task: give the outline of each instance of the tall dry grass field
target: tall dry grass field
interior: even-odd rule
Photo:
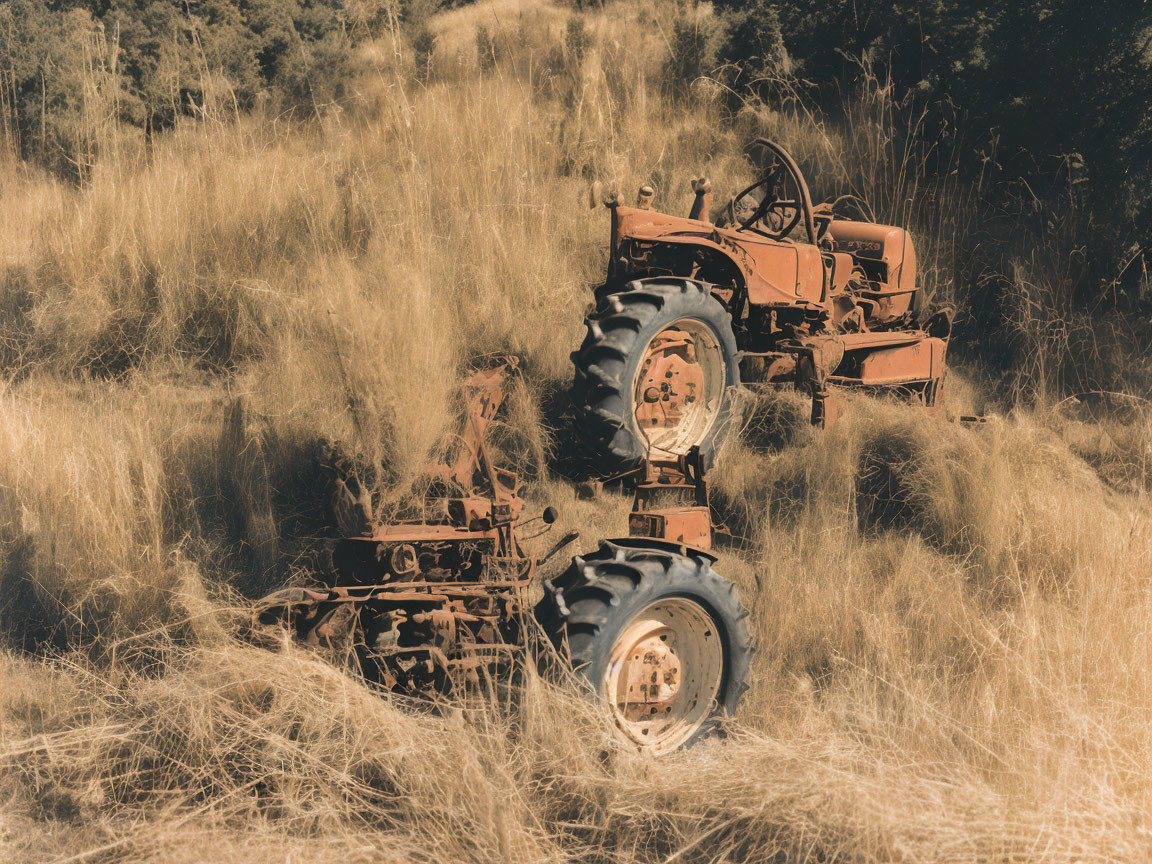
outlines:
[[[883,218],[914,223],[931,291],[965,302],[945,276],[962,222],[963,190],[919,187],[913,159],[892,152],[892,112],[879,91],[860,101],[847,130],[821,124],[800,108],[748,108],[731,118],[702,81],[687,104],[660,95],[667,12],[660,3],[612,4],[586,12],[497,0],[437,16],[435,54],[420,70],[396,38],[365,50],[353,101],[312,124],[211,110],[140,149],[107,146],[78,186],[7,161],[0,171],[0,623],[0,856],[6,861],[1138,862],[1152,860],[1152,465],[1152,418],[1138,400],[995,410],[985,425],[957,425],[899,405],[854,398],[844,421],[823,434],[806,427],[803,403],[785,393],[747,406],[744,432],[725,452],[717,477],[719,505],[750,546],[720,558],[753,613],[759,646],[752,689],[725,737],[654,763],[616,746],[593,709],[565,690],[531,679],[512,705],[463,704],[434,715],[381,696],[304,650],[258,651],[239,640],[242,600],[306,574],[326,525],[312,465],[319,438],[341,439],[372,478],[381,510],[395,506],[454,426],[454,389],[470,357],[499,350],[519,354],[525,371],[499,439],[507,460],[527,478],[533,507],[553,502],[586,545],[622,531],[629,501],[614,493],[586,502],[553,469],[568,378],[590,285],[604,267],[607,215],[587,205],[592,180],[631,194],[642,181],[655,184],[659,206],[686,211],[691,178],[707,172],[722,197],[751,176],[740,147],[756,132],[779,138],[804,161],[819,199],[854,193]],[[964,411],[986,400],[959,372],[951,399]]]

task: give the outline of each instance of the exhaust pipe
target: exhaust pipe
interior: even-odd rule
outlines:
[[[712,188],[710,181],[705,177],[701,177],[697,180],[693,180],[691,185],[695,196],[689,215],[690,220],[710,221],[710,213],[712,202],[711,192]]]

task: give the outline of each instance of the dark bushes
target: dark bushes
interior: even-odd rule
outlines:
[[[158,0],[13,0],[0,8],[0,109],[10,150],[69,173],[81,172],[94,159],[97,146],[108,141],[107,126],[125,124],[148,133],[170,126],[177,117],[211,109],[246,110],[263,104],[272,110],[312,113],[343,97],[355,40],[368,32],[365,24],[350,21],[346,4],[338,0],[208,0],[188,4]]]

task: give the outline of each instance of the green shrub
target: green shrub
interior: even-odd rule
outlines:
[[[791,66],[782,31],[780,18],[776,5],[768,0],[749,0],[727,15],[727,28],[719,55],[731,65],[735,83],[758,90],[758,84],[765,79],[787,74]]]

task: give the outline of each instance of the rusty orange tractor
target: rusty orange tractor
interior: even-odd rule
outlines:
[[[316,586],[284,588],[257,603],[255,633],[262,642],[279,645],[285,634],[351,665],[380,688],[410,696],[432,697],[490,688],[513,676],[531,644],[552,645],[569,658],[624,740],[653,754],[667,753],[707,733],[720,718],[733,711],[746,688],[752,647],[746,612],[733,585],[712,567],[716,559],[704,549],[662,539],[669,532],[602,541],[596,551],[577,557],[551,579],[542,579],[541,566],[578,537],[570,532],[541,557],[526,549],[525,527],[555,521],[553,508],[525,518],[516,475],[495,465],[484,437],[503,400],[503,390],[518,361],[500,356],[473,372],[463,384],[464,420],[455,451],[446,463],[427,466],[423,493],[411,501],[412,518],[379,521],[349,462],[326,450],[321,462],[331,475],[330,498],[345,536],[333,548],[332,572]]]
[[[813,206],[806,180],[787,150],[762,138],[754,143],[767,167],[760,179],[734,197],[713,222],[710,184],[703,179],[694,183],[695,200],[687,218],[650,210],[652,190],[643,186],[636,207],[626,207],[613,195],[604,200],[612,212],[607,281],[597,290],[595,310],[586,319],[587,335],[573,358],[575,369],[574,401],[584,441],[605,461],[605,472],[682,459],[696,448],[702,469],[708,468],[730,420],[733,390],[742,383],[792,384],[812,397],[812,423],[822,426],[836,419],[838,388],[897,391],[932,408],[938,403],[945,377],[945,358],[951,327],[950,310],[926,317],[912,239],[903,228],[841,219],[826,205]]]

